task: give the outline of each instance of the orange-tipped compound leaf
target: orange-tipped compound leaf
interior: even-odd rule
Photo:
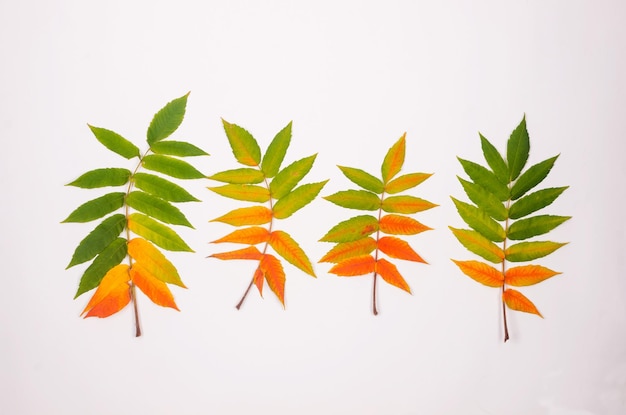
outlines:
[[[131,301],[130,292],[130,278],[128,265],[120,264],[109,270],[100,283],[96,291],[81,314],[86,314],[85,317],[96,317],[105,318],[123,309]]]

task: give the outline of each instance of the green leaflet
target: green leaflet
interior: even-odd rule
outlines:
[[[507,159],[509,170],[509,177],[510,181],[516,180],[524,167],[528,158],[530,148],[529,137],[526,126],[525,115],[521,122],[512,133],[507,144]]]
[[[179,127],[183,120],[185,113],[188,95],[190,94],[188,93],[181,97],[171,101],[155,114],[151,122],[147,131],[147,142],[151,145],[168,137]]]
[[[531,167],[522,174],[516,181],[511,190],[511,199],[515,200],[524,195],[528,191],[544,180],[547,175],[553,166],[558,156],[556,156],[539,163]]]
[[[142,173],[136,173],[133,178],[136,187],[161,198],[173,202],[183,202],[200,201],[186,190],[178,185],[168,180],[152,174]]]
[[[317,154],[312,155],[294,162],[277,173],[276,175],[270,183],[269,187],[272,198],[280,199],[290,192],[311,169],[316,158]]]
[[[235,124],[231,124],[222,119],[223,126],[235,157],[239,163],[249,166],[258,166],[261,160],[261,154],[259,146],[257,142],[249,132]]]
[[[193,228],[193,227],[180,210],[165,200],[147,193],[139,191],[129,193],[126,199],[126,203],[132,208],[144,213],[152,217],[168,224],[181,225]]]
[[[152,242],[161,248],[172,251],[181,251],[194,252],[180,237],[177,233],[170,228],[158,222],[146,215],[139,213],[133,213],[128,216],[128,228],[136,234]]]
[[[278,219],[283,219],[288,217],[315,199],[328,180],[322,182],[307,184],[301,186],[295,189],[290,193],[278,200],[274,206],[274,217]]]
[[[83,204],[73,211],[62,223],[77,222],[87,222],[104,217],[106,215],[122,207],[124,203],[124,198],[125,194],[121,192],[116,192],[114,193],[110,193],[89,201]]]
[[[154,154],[156,155],[148,155],[143,158],[142,163],[144,168],[165,174],[175,178],[184,179],[196,179],[205,178],[205,175],[203,174],[190,164],[185,161],[169,156]]]
[[[106,129],[88,125],[95,136],[97,140],[110,150],[128,159],[140,156],[139,148],[120,135],[112,131]]]
[[[488,239],[483,236],[478,232],[472,230],[460,229],[449,227],[455,236],[463,246],[472,252],[493,263],[501,263],[504,257],[504,253],[501,248]]]
[[[310,275],[316,277],[311,263],[305,253],[296,241],[288,234],[282,231],[274,231],[271,236],[269,242],[270,246],[283,258],[293,265]]]
[[[100,169],[96,169],[85,173],[67,185],[86,189],[90,189],[113,186],[120,186],[127,183],[131,175],[130,170],[122,168],[104,168]]]
[[[499,223],[494,220],[487,214],[478,208],[469,204],[460,201],[452,197],[453,201],[461,218],[472,228],[488,239],[494,242],[503,242],[506,236],[505,231]]]
[[[507,237],[513,240],[523,240],[535,236],[545,234],[572,217],[566,216],[542,215],[532,217],[518,220],[511,225],[508,232]]]
[[[378,230],[378,221],[376,217],[369,215],[360,215],[339,223],[339,224],[333,227],[325,236],[319,240],[323,242],[338,242],[336,243],[355,241],[367,237]]]
[[[278,132],[268,147],[261,163],[261,169],[266,178],[273,178],[278,172],[286,154],[286,152],[290,144],[292,133],[292,122],[289,122],[288,125]]]
[[[549,188],[537,191],[521,198],[512,205],[509,210],[509,217],[512,219],[518,219],[543,208],[549,205],[564,191],[569,187],[565,187],[553,188]]]
[[[338,167],[346,177],[354,183],[366,190],[377,194],[381,194],[385,189],[385,187],[381,180],[370,174],[360,169],[342,166],[338,166]]]
[[[421,173],[410,173],[398,177],[390,181],[384,188],[385,192],[392,194],[396,194],[409,189],[415,187],[420,184],[431,176],[433,174]]]
[[[508,167],[506,163],[500,154],[497,150],[483,135],[479,133],[483,154],[488,164],[500,182],[506,185],[509,183],[509,172]]]
[[[101,252],[96,257],[91,264],[85,271],[80,281],[79,286],[74,298],[75,299],[84,293],[97,287],[107,272],[116,265],[120,264],[127,254],[127,243],[126,239],[118,237],[112,242]]]
[[[518,243],[507,248],[505,252],[506,256],[506,260],[513,262],[524,262],[529,261],[546,256],[563,246],[567,243],[559,243],[547,241],[534,241],[532,242],[524,242]]]
[[[76,265],[90,260],[100,253],[116,239],[123,231],[126,220],[124,214],[116,214],[105,219],[84,238],[79,244],[75,251],[69,264],[66,269]]]
[[[347,208],[371,211],[378,210],[381,206],[381,202],[380,197],[370,191],[360,190],[349,190],[345,191],[341,191],[329,196],[323,198],[339,206]]]
[[[458,159],[467,175],[472,179],[474,183],[479,183],[481,186],[494,195],[501,201],[507,200],[509,196],[509,190],[506,185],[501,182],[500,181],[493,172],[480,165],[464,159],[458,158]]]
[[[238,200],[263,203],[270,200],[270,193],[268,189],[257,185],[237,184],[228,184],[217,187],[208,187],[208,189],[223,196]]]
[[[386,185],[394,176],[398,174],[404,164],[406,143],[404,134],[397,142],[393,144],[386,154],[381,167],[382,180]]]
[[[176,141],[170,140],[165,141],[161,141],[153,143],[150,148],[154,153],[159,154],[177,156],[185,157],[190,156],[208,156],[209,154],[192,144],[185,142]]]
[[[239,168],[220,172],[208,177],[209,179],[233,184],[257,184],[263,182],[264,178],[265,178],[263,172],[260,170],[252,168]]]
[[[478,207],[482,209],[490,216],[496,220],[501,221],[506,220],[507,216],[507,211],[502,202],[490,192],[486,190],[480,185],[464,180],[457,176],[457,177],[471,201],[475,203]]]

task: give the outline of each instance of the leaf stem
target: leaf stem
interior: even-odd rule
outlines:
[[[251,288],[254,282],[254,277],[253,277],[250,282],[241,299],[237,305],[236,304],[236,308],[238,311],[241,307]]]
[[[374,315],[378,315],[378,312],[376,304],[377,302],[377,273],[375,269],[373,276],[373,311],[372,309]],[[378,261],[379,250],[378,247],[378,242],[380,238],[380,229],[377,229],[376,236],[375,264],[375,267]],[[382,205],[384,198],[385,194],[384,189],[381,195],[381,206],[379,207],[378,218],[379,225],[381,220],[382,214]]]
[[[502,308],[503,314],[504,336],[504,344],[509,340],[509,334],[508,329],[506,308],[506,304],[504,300],[504,293],[507,285],[503,282],[502,289]],[[507,217],[505,221],[505,235],[509,234],[508,233],[509,221],[508,213],[511,201],[509,198],[506,205],[507,213]],[[505,257],[502,261],[502,274],[504,278],[506,270],[506,260]],[[506,235],[503,244],[503,252],[506,252],[507,246],[507,239]]]

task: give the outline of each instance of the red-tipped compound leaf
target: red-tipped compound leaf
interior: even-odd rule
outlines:
[[[274,207],[274,217],[278,219],[284,219],[290,216],[294,213],[308,204],[315,199],[328,180],[322,182],[307,184],[298,187],[277,201]]]
[[[391,214],[382,217],[379,223],[380,231],[387,234],[400,235],[413,235],[433,229],[412,218],[404,216]]]
[[[277,258],[269,254],[265,254],[261,260],[259,266],[264,275],[269,287],[275,294],[284,306],[284,293],[286,277],[281,263]]]
[[[376,242],[371,236],[366,238],[363,238],[356,241],[339,243],[325,254],[318,262],[324,262],[337,263],[349,258],[370,254],[377,246]]]
[[[484,263],[477,261],[462,261],[452,260],[461,270],[465,274],[480,283],[492,287],[502,287],[504,283],[504,277],[502,272]]]
[[[128,253],[131,257],[151,274],[163,282],[177,285],[183,288],[187,288],[182,281],[177,270],[174,266],[154,245],[142,238],[134,238],[128,242]]]
[[[406,133],[404,133],[400,139],[389,149],[383,161],[381,169],[383,183],[388,183],[394,176],[398,174],[404,164],[406,147]]]
[[[431,176],[433,174],[421,173],[410,173],[405,175],[400,176],[390,181],[384,188],[385,192],[389,194],[396,194],[409,189],[415,187],[420,184]]]
[[[538,315],[543,318],[543,317],[538,310],[534,304],[526,297],[518,291],[512,289],[508,289],[504,291],[502,296],[505,303],[510,309]]]
[[[472,230],[462,229],[458,229],[451,227],[449,227],[460,243],[470,251],[493,263],[500,263],[504,260],[505,255],[501,248],[477,232]]]
[[[514,286],[526,286],[536,284],[554,276],[560,274],[560,273],[539,265],[528,265],[524,266],[515,267],[508,269],[505,273],[505,283]]]
[[[164,307],[168,307],[179,310],[175,302],[172,294],[166,283],[163,282],[153,275],[139,263],[135,263],[130,270],[130,275],[133,282],[150,300],[156,304]]]
[[[266,207],[262,206],[251,206],[253,207],[239,208],[234,210],[222,216],[212,220],[212,222],[220,222],[235,226],[260,225],[268,223],[272,220],[272,211]]]
[[[383,258],[380,258],[376,263],[375,267],[375,271],[388,283],[402,289],[407,292],[412,293],[408,284],[399,272],[396,266],[390,262]]]
[[[120,264],[109,270],[102,280],[96,291],[81,314],[82,315],[86,313],[85,317],[96,317],[105,318],[123,309],[130,301],[130,288],[129,283],[130,279],[129,270],[129,266],[125,264]]]
[[[363,170],[355,168],[342,166],[338,166],[338,167],[346,177],[354,183],[366,190],[373,192],[377,194],[381,194],[385,190],[385,186],[383,184],[381,180]]]
[[[393,258],[411,261],[426,263],[417,252],[416,253],[407,242],[396,237],[384,236],[379,239],[378,244],[378,248],[384,253],[390,257]]]
[[[387,212],[396,213],[411,214],[430,209],[437,206],[437,205],[423,199],[412,196],[392,196],[383,200],[382,205],[382,209]]]
[[[263,203],[269,201],[270,197],[270,193],[268,189],[262,186],[245,184],[228,184],[223,186],[213,187],[208,187],[208,189],[223,196],[237,200]]]
[[[261,154],[259,146],[257,142],[251,134],[243,128],[235,124],[231,124],[222,119],[224,129],[235,157],[239,163],[249,166],[258,166],[261,160]]]
[[[254,274],[253,279],[254,283],[258,290],[260,295],[262,296],[263,287],[264,279],[264,273],[258,266]]]
[[[282,231],[273,231],[269,237],[269,244],[278,254],[290,263],[315,278],[315,274],[311,262],[305,253],[295,240],[292,239],[290,235]]]
[[[353,257],[338,263],[328,271],[339,276],[358,276],[374,272],[375,271],[376,263],[372,255],[362,255],[364,256]]]
[[[239,243],[244,244],[255,245],[259,243],[267,242],[269,239],[269,232],[266,228],[254,226],[255,227],[250,227],[236,230],[225,236],[212,242],[213,243]]]
[[[378,221],[374,216],[366,215],[360,215],[345,221],[341,222],[330,230],[320,241],[327,242],[349,242],[364,238],[370,235],[378,230]]]
[[[255,246],[246,247],[246,248],[226,252],[220,253],[216,253],[209,256],[211,257],[224,260],[246,259],[244,260],[260,260],[263,255]]]

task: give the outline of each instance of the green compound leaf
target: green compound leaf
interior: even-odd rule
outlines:
[[[341,191],[329,196],[323,198],[339,206],[347,208],[371,211],[378,210],[381,206],[381,202],[380,197],[370,191],[360,190],[349,190],[345,191]]]
[[[411,214],[430,209],[437,206],[437,205],[423,199],[412,196],[392,196],[383,200],[381,208],[386,212],[391,213],[396,213]]]
[[[181,97],[171,101],[155,114],[151,122],[147,131],[147,142],[151,145],[168,137],[174,132],[175,132],[182,122],[185,114],[187,101],[189,94],[188,93]]]
[[[360,215],[339,223],[339,224],[333,227],[325,236],[319,240],[323,242],[336,242],[338,243],[355,241],[367,237],[378,230],[379,227],[377,218],[370,215]]]
[[[512,133],[507,144],[507,159],[509,170],[509,177],[510,181],[516,180],[526,163],[529,155],[530,145],[528,132],[526,126],[525,116],[520,123]]]
[[[307,184],[301,186],[295,189],[290,193],[278,200],[274,206],[274,217],[278,219],[283,219],[288,217],[314,200],[317,196],[328,180],[322,182]]]
[[[196,156],[208,156],[209,154],[204,151],[191,143],[169,140],[166,141],[161,141],[153,143],[150,148],[154,153],[159,154],[177,156],[183,157]]]
[[[388,183],[394,176],[398,174],[404,164],[406,148],[406,132],[388,151],[384,159],[381,167],[382,179],[383,183]]]
[[[124,214],[117,214],[109,217],[104,220],[80,242],[74,253],[70,262],[66,269],[93,259],[97,255],[106,249],[113,241],[117,239],[123,230],[126,220]]]
[[[528,191],[544,180],[547,175],[552,168],[558,156],[556,156],[539,163],[531,167],[522,174],[516,181],[511,190],[511,199],[515,200],[524,195]]]
[[[74,298],[75,299],[84,293],[96,288],[100,283],[107,272],[115,266],[121,263],[127,254],[127,241],[123,238],[117,238],[110,244],[99,254],[95,258],[89,267],[85,271],[80,281],[79,286]]]
[[[509,183],[509,170],[507,165],[501,155],[497,150],[483,135],[479,133],[483,154],[485,159],[499,181],[505,185]]]
[[[120,186],[128,183],[131,174],[130,170],[122,168],[103,168],[99,169],[95,169],[85,173],[67,185],[87,189],[115,186]]]
[[[186,226],[192,228],[193,227],[180,210],[165,200],[147,193],[139,191],[134,191],[129,194],[126,199],[126,203],[132,208],[148,215],[165,223]]]
[[[209,179],[233,184],[257,184],[262,182],[265,178],[263,172],[257,169],[251,168],[241,168],[237,169],[229,170],[220,172],[208,177]]]
[[[171,251],[181,251],[194,252],[182,239],[177,233],[170,228],[158,222],[146,215],[139,213],[133,213],[128,216],[128,226],[129,230],[142,237],[152,242],[162,248]]]
[[[289,122],[287,126],[282,129],[274,138],[268,147],[261,163],[261,169],[266,178],[273,178],[278,172],[286,154],[286,152],[290,144],[292,133],[292,122]]]
[[[110,130],[93,126],[87,124],[95,136],[97,140],[110,150],[128,159],[140,156],[139,148],[129,141],[120,135]]]
[[[149,155],[144,157],[142,163],[144,168],[162,173],[175,178],[184,179],[196,179],[205,178],[205,175],[203,174],[190,164],[182,160],[169,156],[154,154],[156,155]]]
[[[477,232],[472,230],[460,229],[449,227],[455,236],[463,246],[472,252],[493,263],[501,263],[504,259],[505,255],[501,248],[494,243]]]
[[[280,199],[290,192],[311,169],[316,158],[317,154],[312,155],[294,162],[277,173],[277,174],[270,183],[269,187],[272,198]]]
[[[142,173],[136,173],[134,176],[134,182],[136,187],[144,191],[161,198],[173,202],[183,202],[200,201],[200,200],[191,195],[189,192],[180,186],[166,179],[152,174]]]
[[[342,166],[338,166],[338,167],[346,177],[354,183],[366,190],[367,190],[376,194],[381,194],[385,189],[385,187],[381,180],[370,174],[360,169]]]
[[[76,222],[79,223],[89,222],[101,218],[110,213],[122,207],[124,203],[124,198],[125,194],[120,192],[116,192],[107,194],[87,202],[83,204],[73,211],[62,223]]]
[[[567,186],[565,187],[553,188],[549,188],[537,191],[521,198],[512,205],[509,210],[509,217],[512,219],[519,219],[543,208],[549,205],[564,191],[568,188]]]
[[[223,196],[237,200],[263,203],[270,200],[270,193],[268,189],[257,185],[237,184],[228,184],[217,187],[208,187],[208,189]]]
[[[222,119],[223,126],[230,144],[232,150],[235,157],[239,163],[249,166],[258,166],[261,160],[261,153],[258,143],[250,133],[241,127],[235,124],[231,124]]]
[[[502,202],[495,196],[481,186],[471,182],[466,181],[459,177],[457,177],[462,185],[465,192],[473,203],[474,202],[478,207],[482,209],[490,216],[496,220],[501,221],[505,220],[507,217],[507,211]]]
[[[513,262],[524,262],[547,256],[568,243],[560,243],[548,241],[534,241],[532,242],[524,242],[518,243],[507,248],[505,252],[506,260]]]
[[[392,194],[396,194],[401,192],[415,187],[420,184],[427,179],[432,176],[432,174],[422,173],[408,173],[410,174],[403,175],[392,180],[384,187],[385,192]]]
[[[501,201],[506,201],[509,197],[509,188],[499,180],[493,172],[480,165],[464,159],[458,158],[458,159],[467,175],[471,178],[474,183],[478,183],[485,189],[497,197]]]
[[[569,216],[541,215],[519,220],[511,225],[507,235],[510,240],[520,240],[527,239],[531,237],[547,233],[572,217]]]

